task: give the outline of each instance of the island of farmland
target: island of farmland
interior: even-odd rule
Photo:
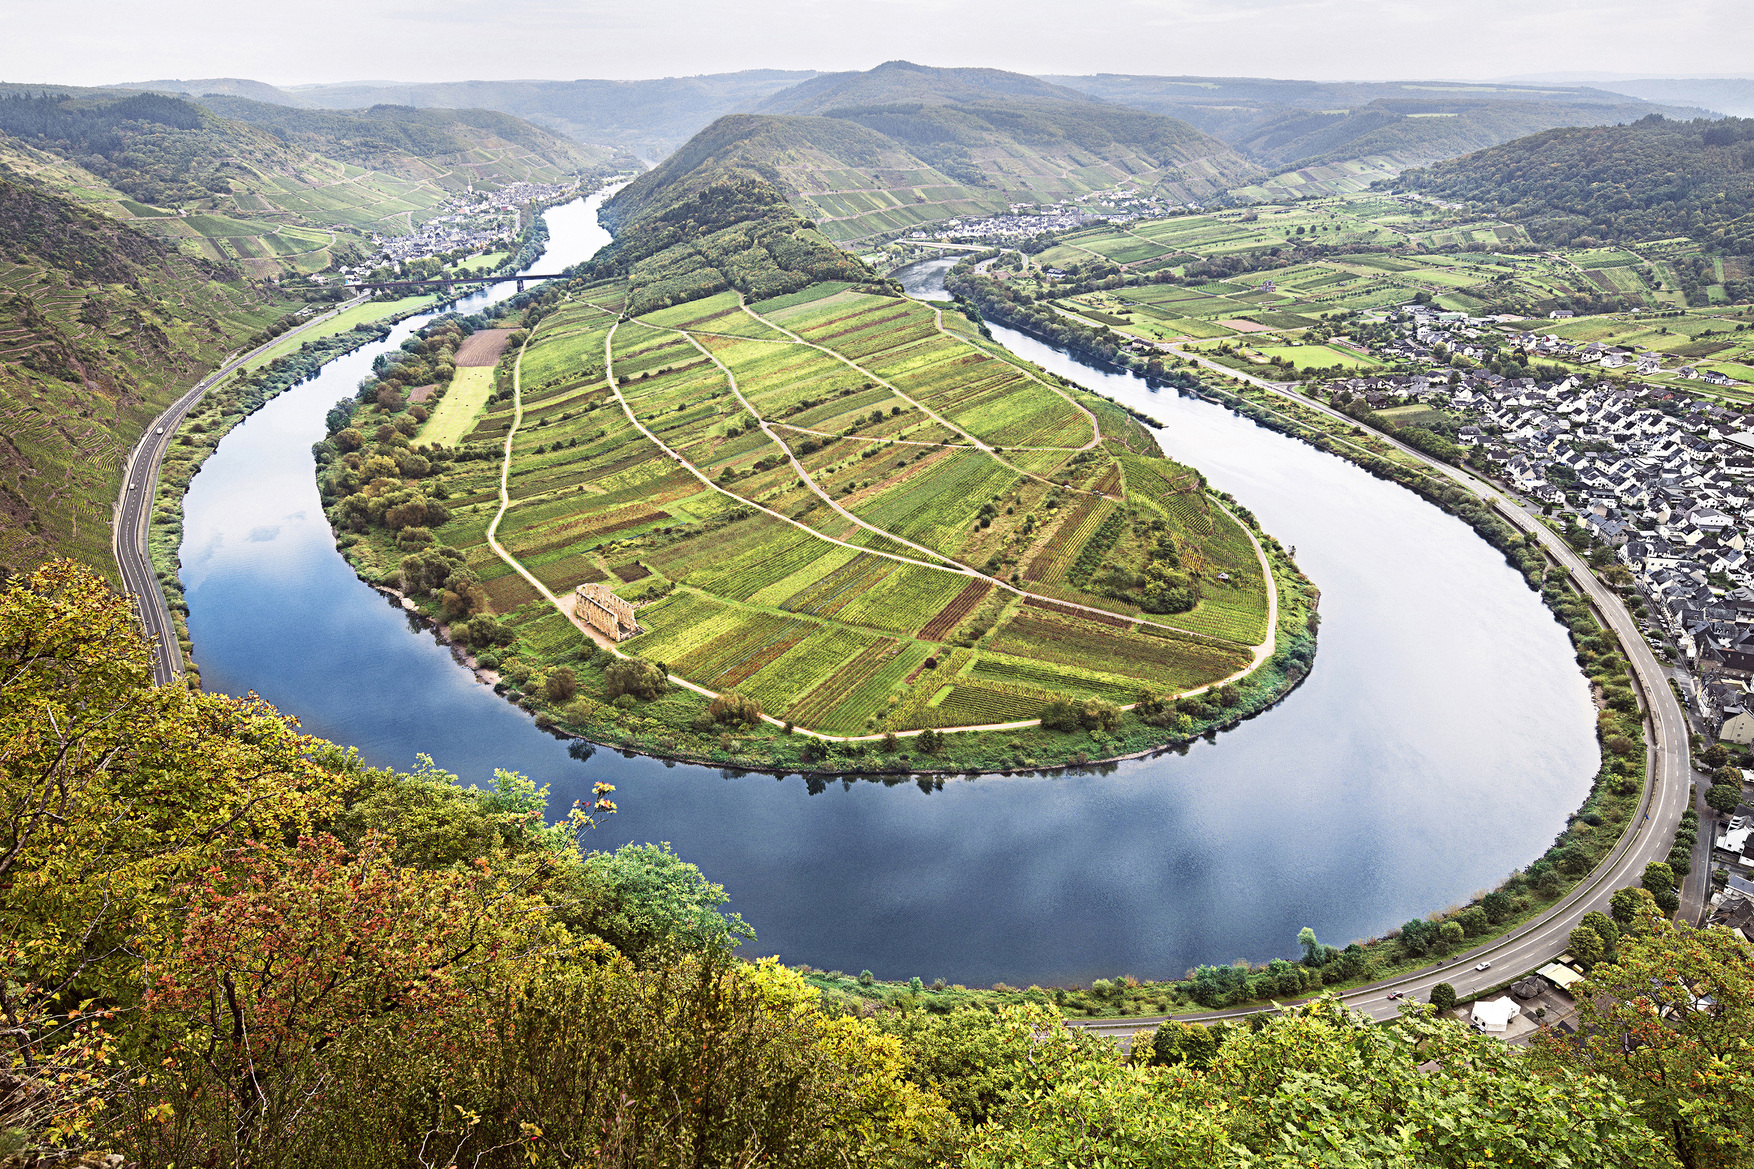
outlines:
[[[630,314],[622,281],[602,281],[553,292],[525,309],[484,396],[467,370],[446,390],[443,362],[434,415],[403,403],[392,366],[367,386],[366,402],[331,439],[325,489],[346,551],[363,577],[401,588],[474,653],[489,677],[555,729],[679,757],[745,764],[1001,767],[1084,761],[1176,742],[1269,705],[1309,667],[1314,590],[1244,509],[1211,493],[1199,472],[1165,458],[1150,433],[1118,406],[1026,365],[981,337],[963,316],[868,287],[829,282],[753,303],[737,291]],[[626,625],[588,619],[612,594],[632,606]],[[420,344],[443,349],[466,325],[439,321]],[[451,402],[467,378],[472,417],[463,427]],[[1001,726],[993,735],[942,735],[945,729]]]

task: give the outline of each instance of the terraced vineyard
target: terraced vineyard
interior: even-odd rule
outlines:
[[[1161,457],[1148,433],[1118,409],[943,324],[933,306],[831,284],[748,306],[732,292],[621,320],[622,288],[608,282],[576,288],[542,316],[517,354],[516,394],[504,368],[445,476],[449,520],[431,530],[435,543],[460,550],[501,617],[517,629],[549,619],[576,585],[595,581],[635,604],[641,632],[615,647],[711,693],[737,690],[777,719],[838,737],[1034,719],[1055,698],[1131,704],[1142,694],[1197,691],[1249,672],[1270,650],[1269,581],[1246,531],[1205,498],[1199,474]],[[1199,567],[1173,577],[1199,599],[1182,613],[1147,612],[1167,559]],[[498,510],[502,465],[507,503],[495,534],[504,556],[487,543],[487,523]]]

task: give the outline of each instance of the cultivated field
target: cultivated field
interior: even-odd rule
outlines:
[[[581,291],[542,318],[519,353],[516,398],[464,380],[487,369],[461,369],[421,436],[463,449],[446,481],[450,518],[432,537],[463,552],[498,612],[528,641],[570,629],[553,604],[489,547],[485,529],[499,507],[500,451],[511,434],[507,509],[496,531],[500,545],[556,598],[587,582],[603,582],[636,604],[641,633],[619,647],[713,692],[734,690],[759,700],[767,714],[828,733],[855,734],[1033,719],[1057,695],[1132,703],[1142,691],[1185,693],[1248,671],[1268,641],[1269,583],[1248,533],[1205,495],[1199,475],[1162,457],[1148,433],[1118,408],[1023,365],[947,323],[931,305],[829,285],[747,306],[731,293],[620,321],[620,288],[605,283]],[[1161,601],[1166,584],[1186,586],[1179,612]]]

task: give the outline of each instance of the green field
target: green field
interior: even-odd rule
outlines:
[[[443,446],[456,446],[474,425],[475,417],[487,403],[493,389],[493,369],[489,367],[464,367],[459,370],[418,436],[423,442]]]
[[[1203,497],[1197,474],[1157,455],[1150,436],[1122,412],[938,323],[929,305],[827,285],[746,309],[729,293],[618,322],[619,286],[600,284],[557,304],[517,357],[522,419],[514,436],[500,544],[555,597],[599,581],[636,602],[642,631],[619,648],[712,691],[738,690],[774,716],[830,734],[854,735],[1033,718],[1056,694],[1130,703],[1144,690],[1180,694],[1247,672],[1267,629],[1269,585],[1247,533]],[[490,369],[461,368],[418,439],[426,448],[472,451],[445,475],[449,521],[431,534],[466,557],[497,614],[519,626],[556,616],[554,606],[485,544],[514,403],[489,400]],[[1171,563],[1196,599],[1186,612],[1146,612],[1144,582],[1150,565]],[[349,549],[356,562],[396,563],[399,551],[374,529]]]

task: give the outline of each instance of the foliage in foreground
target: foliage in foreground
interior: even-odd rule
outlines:
[[[1325,1000],[1224,1032],[1176,1024],[1131,1060],[1042,1004],[991,1011],[848,1013],[772,959],[750,965],[730,952],[750,931],[718,911],[725,894],[662,846],[585,855],[578,834],[613,808],[604,791],[558,826],[545,824],[545,791],[509,772],[477,791],[425,763],[409,776],[373,771],[259,703],[154,686],[127,606],[86,569],[59,561],[0,590],[0,1003],[8,1021],[6,1070],[0,1072],[0,1156],[25,1166],[84,1151],[116,1151],[140,1166],[882,1165],[1390,1165],[1637,1166],[1747,1164],[1749,959],[1721,933],[1671,930],[1646,913],[1593,983],[1625,1003],[1596,1014],[1600,1043],[1548,1045],[1533,1059],[1417,1009],[1381,1028]]]

